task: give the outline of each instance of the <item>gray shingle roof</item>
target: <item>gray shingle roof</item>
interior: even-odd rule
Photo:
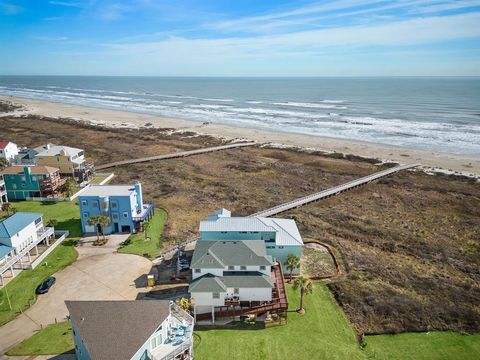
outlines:
[[[227,291],[227,288],[272,288],[274,284],[270,277],[259,272],[224,272],[224,276],[217,276],[210,274],[205,275],[194,280],[190,284],[188,292],[206,292],[210,293],[217,292],[219,293]]]
[[[212,241],[202,240],[197,242],[191,263],[191,268],[224,268],[231,265],[260,266],[264,265],[267,266],[273,264],[272,257],[266,254],[265,241],[259,240],[233,241],[229,240],[223,241]]]
[[[135,301],[65,301],[66,305],[91,358],[97,360],[130,360],[133,356],[168,316],[170,312],[169,301],[159,300],[137,300]]]
[[[222,292],[226,292],[227,288],[223,282],[221,282],[220,277],[211,274],[207,274],[194,280],[190,283],[188,292],[207,292],[211,293],[216,292],[220,293]]]

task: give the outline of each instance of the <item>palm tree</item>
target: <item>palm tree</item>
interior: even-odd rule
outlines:
[[[293,287],[295,290],[300,289],[300,306],[298,310],[297,311],[301,314],[305,313],[304,306],[304,296],[307,294],[311,294],[313,291],[313,284],[308,278],[301,276],[294,280]]]
[[[58,225],[58,221],[55,219],[51,219],[47,222],[47,226],[50,227],[56,227]]]
[[[147,222],[143,224],[143,228],[144,232],[145,240],[147,240],[148,236],[147,232],[149,229],[151,225],[150,221],[148,222]]]
[[[290,278],[289,282],[293,281],[292,280],[292,274],[294,270],[300,267],[300,258],[294,254],[292,253],[290,253],[287,257],[287,258],[284,264],[286,265],[287,271],[288,269],[290,274]]]
[[[177,298],[176,301],[175,300],[177,306],[178,306],[185,311],[188,312],[192,304],[191,299],[187,298]]]
[[[10,211],[12,211],[12,214],[15,213],[16,209],[12,207],[12,204],[7,202],[8,203],[3,203],[1,206],[1,210],[7,213],[7,217],[8,216],[10,215]]]
[[[105,235],[103,231],[103,228],[109,225],[110,221],[108,217],[104,215],[94,215],[96,216],[91,216],[88,220],[88,225],[90,226],[94,226],[96,230],[97,237],[97,241],[99,241],[99,229],[102,229],[103,240],[105,240]]]

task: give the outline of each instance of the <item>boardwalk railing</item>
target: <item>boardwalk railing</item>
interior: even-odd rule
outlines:
[[[402,165],[391,168],[348,182],[344,184],[327,189],[314,194],[308,195],[304,197],[264,210],[251,215],[249,217],[257,216],[268,217],[303,205],[347,191],[361,186],[397,172],[419,166],[418,164],[410,164],[406,165]]]
[[[223,150],[234,148],[244,147],[256,145],[256,142],[248,142],[244,143],[237,143],[219,146],[186,151],[172,153],[168,154],[146,157],[134,159],[119,161],[97,166],[96,167],[97,170],[105,169],[113,167],[132,164],[145,162],[157,160],[162,160],[175,158],[186,157],[195,155]]]

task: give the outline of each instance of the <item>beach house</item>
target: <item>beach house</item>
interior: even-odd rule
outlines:
[[[16,144],[12,142],[8,141],[0,141],[0,158],[4,158],[5,159],[9,162],[11,163],[14,159],[15,157],[18,153],[18,148]]]
[[[34,149],[36,153],[35,158],[35,163],[38,165],[42,165],[59,168],[61,176],[66,176],[73,177],[79,183],[83,183],[94,177],[94,168],[93,164],[85,160],[84,151],[85,150],[66,146],[50,144],[46,144]]]
[[[188,290],[195,305],[195,318],[206,319],[199,314],[205,314],[214,322],[216,318],[223,317],[227,313],[238,316],[266,305],[272,305],[274,300],[279,300],[278,288],[284,286],[278,267],[274,262],[271,256],[266,253],[265,243],[261,240],[253,240],[243,241],[200,241],[196,243],[190,267],[192,271],[192,279]],[[236,311],[235,315],[230,311]]]
[[[5,183],[4,178],[2,174],[0,174],[0,205],[2,205],[4,203],[8,202],[8,198]]]
[[[78,197],[83,233],[96,233],[97,231],[93,225],[89,225],[89,220],[92,216],[103,215],[107,217],[109,221],[108,225],[98,229],[101,232],[105,234],[116,233],[133,233],[142,228],[142,224],[153,216],[155,206],[151,203],[144,203],[141,184],[137,183],[133,185],[95,185],[91,186]]]
[[[34,166],[12,166],[7,168],[0,172],[3,176],[5,184],[5,188],[10,201],[15,200],[24,200],[35,197],[57,197],[59,194],[59,187],[63,184],[65,180],[60,178],[59,171],[60,169],[48,166],[32,165]]]
[[[189,360],[193,359],[193,318],[187,313],[172,302],[163,300],[138,300],[134,301],[65,301],[69,314],[75,345],[75,353],[78,360],[92,360],[96,359],[109,360],[171,360],[176,359]]]
[[[6,271],[10,270],[12,278],[14,275],[14,268],[18,266],[23,269],[23,263],[32,261],[32,256],[38,255],[39,251],[38,247],[41,242],[48,246],[54,237],[54,227],[45,227],[43,221],[42,214],[36,213],[18,212],[0,221],[0,285],[3,285],[3,275]],[[33,250],[34,254],[30,254]]]
[[[248,217],[232,217],[230,211],[224,209],[220,209],[208,217],[206,221],[201,221],[199,229],[200,235],[200,241],[210,240],[236,241],[241,240],[261,240],[265,243],[267,255],[272,256],[273,260],[279,262],[284,266],[286,260],[289,254],[294,254],[300,258],[303,247],[303,241],[296,224],[294,220],[290,219],[260,217],[256,216]],[[298,274],[300,269],[296,269],[292,274]]]

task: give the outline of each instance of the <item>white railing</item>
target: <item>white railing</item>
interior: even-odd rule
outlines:
[[[23,249],[11,258],[4,264],[0,267],[0,274],[2,274],[18,262],[30,251],[48,236],[50,236],[54,234],[54,228],[46,227],[44,232],[37,236],[37,240],[29,244]]]
[[[194,338],[190,338],[174,348],[172,351],[167,354],[163,355],[151,353],[150,352],[150,356],[152,360],[170,360],[175,359],[175,357],[181,354],[192,347],[193,342],[192,339]],[[190,350],[190,359],[192,355]]]

